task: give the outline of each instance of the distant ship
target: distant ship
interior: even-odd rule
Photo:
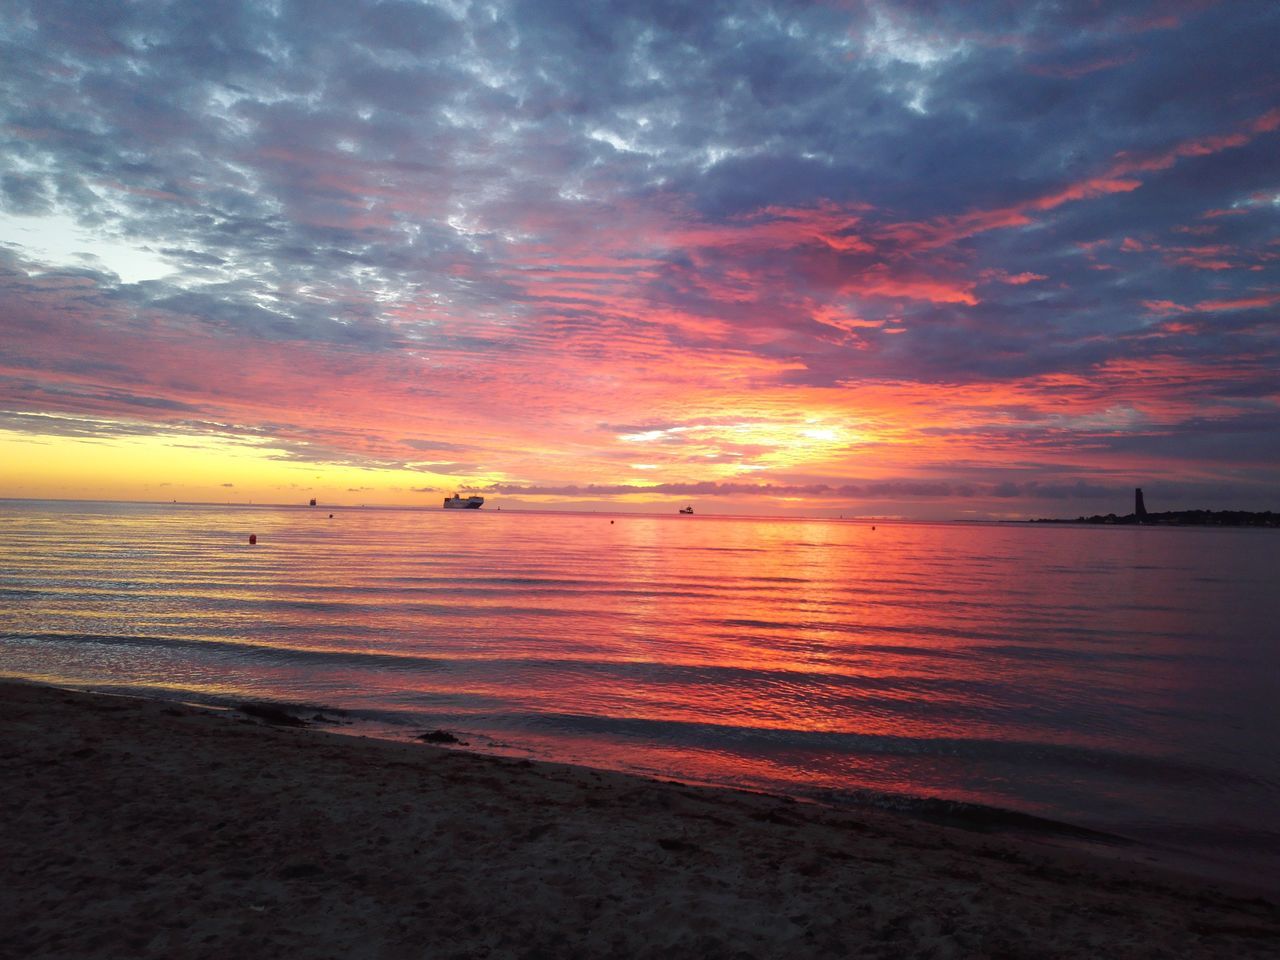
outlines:
[[[452,497],[443,499],[443,507],[446,509],[478,509],[484,504],[484,498],[481,496],[473,495],[464,499],[455,493]]]
[[[692,506],[687,506],[680,509],[678,513],[682,514],[690,515],[694,512]]]

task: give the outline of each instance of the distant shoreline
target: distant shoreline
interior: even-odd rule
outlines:
[[[1112,514],[1072,518],[1011,518],[1007,517],[913,518],[891,515],[828,516],[801,514],[753,514],[703,513],[691,518],[668,510],[630,511],[614,509],[571,509],[560,507],[509,506],[492,510],[467,511],[468,515],[503,513],[514,515],[557,515],[647,519],[660,518],[710,520],[734,520],[838,523],[842,524],[929,525],[1060,524],[1280,527],[1280,512],[1267,511],[1209,510],[1170,511],[1162,513],[1149,513],[1140,521],[1135,514],[1120,515]],[[245,510],[285,510],[323,514],[334,511],[403,512],[438,514],[442,508],[432,505],[320,503],[314,506],[304,503],[156,500],[126,500],[95,498],[23,497],[0,497],[0,503],[202,508]]]
[[[1083,516],[1074,519],[1052,518],[1031,519],[1022,522],[1042,524],[1093,524],[1161,526],[1273,527],[1280,527],[1280,513],[1269,511],[1262,512],[1227,510],[1220,511],[1206,510],[1185,510],[1146,514],[1140,518],[1135,513],[1119,516],[1115,514]]]

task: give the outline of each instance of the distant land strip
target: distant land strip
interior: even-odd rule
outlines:
[[[1136,525],[1221,526],[1244,526],[1275,527],[1280,526],[1280,513],[1269,511],[1256,512],[1252,511],[1224,510],[1218,511],[1197,509],[1154,513],[1148,513],[1140,517],[1135,513],[1119,516],[1115,514],[1084,516],[1073,519],[1040,518],[1026,521],[1032,523],[1072,523]]]

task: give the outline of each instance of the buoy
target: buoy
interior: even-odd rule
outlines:
[[[333,513],[329,514],[329,518],[331,519],[335,516],[332,514]]]
[[[250,545],[254,545],[257,541],[256,534],[251,534],[248,541]]]
[[[612,526],[614,523],[614,521],[612,520],[610,522]]]
[[[873,525],[872,528],[873,532],[876,528],[875,525]]]

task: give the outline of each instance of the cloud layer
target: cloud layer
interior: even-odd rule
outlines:
[[[1268,505],[1279,472],[1280,150],[1280,10],[1273,2],[1138,2],[1099,4],[440,2],[115,5],[44,1],[12,6],[0,29],[4,169],[0,183],[0,427],[17,437],[204,437],[247,444],[276,458],[366,470],[380,499],[429,500],[402,482],[407,470],[429,491],[454,483],[530,501],[619,502],[701,495],[749,509],[800,504],[836,511],[889,501],[897,513],[1018,512],[1031,500],[1122,498],[1135,483],[1160,492],[1162,505]]]

